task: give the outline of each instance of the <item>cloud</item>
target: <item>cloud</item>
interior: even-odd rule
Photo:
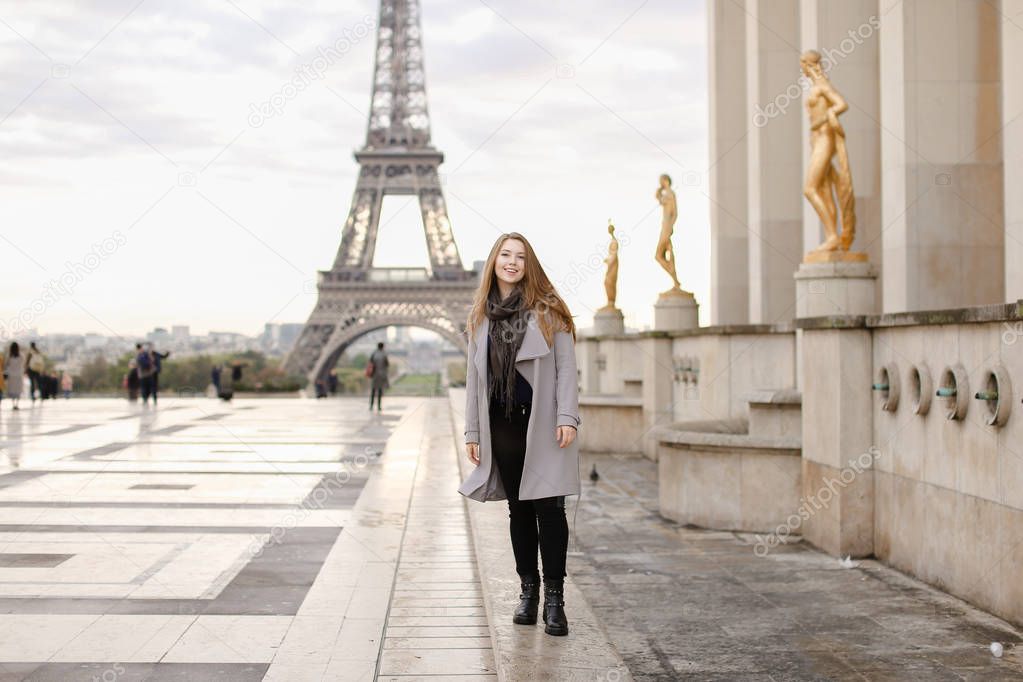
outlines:
[[[310,277],[333,261],[358,169],[350,153],[364,142],[376,38],[371,33],[257,129],[248,125],[249,108],[274,96],[325,47],[377,12],[375,1],[189,0],[172,3],[133,0],[23,3],[3,17],[16,32],[0,25],[0,119],[0,208],[0,225],[18,225],[19,243],[48,269],[62,264],[51,244],[66,244],[69,258],[82,243],[144,217],[129,245],[74,297],[108,325],[128,333],[170,323],[257,329],[293,297],[302,277],[251,235],[255,234]],[[603,247],[608,216],[641,235],[656,227],[651,186],[660,172],[706,167],[705,27],[702,1],[629,3],[597,0],[585,6],[536,0],[431,0],[423,4],[424,52],[434,143],[445,153],[449,209],[464,262],[483,257],[498,229],[528,228],[551,271],[563,277],[576,253]],[[649,267],[649,247],[640,242],[622,254],[622,301],[640,323],[651,315],[648,299],[664,287]],[[27,300],[38,293],[39,268],[17,256],[10,259],[10,296]],[[707,231],[704,209],[682,203],[687,256],[699,262],[699,230]],[[581,314],[602,304],[602,273],[583,283],[569,297]],[[92,323],[58,308],[38,324],[43,330],[73,330]],[[160,291],[160,305],[150,305],[131,283],[142,276]],[[213,257],[198,245],[214,243],[218,254],[233,243],[243,262]],[[249,229],[243,231],[197,197],[200,190]],[[314,300],[301,295],[285,314],[298,321]],[[700,296],[710,275],[694,272],[692,287]],[[196,187],[177,186],[182,172],[196,177]],[[242,273],[244,288],[228,287],[225,283]],[[148,252],[174,254],[141,264]],[[177,187],[167,200],[149,208],[170,187]]]

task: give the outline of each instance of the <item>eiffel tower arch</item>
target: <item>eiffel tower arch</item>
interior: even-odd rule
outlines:
[[[346,347],[356,338],[372,330],[391,325],[408,325],[431,329],[463,350],[467,347],[463,329],[478,281],[477,272],[464,269],[451,229],[438,169],[445,156],[432,145],[427,103],[418,0],[381,0],[370,114],[365,145],[353,155],[360,167],[348,217],[342,231],[341,242],[332,269],[318,272],[318,301],[295,345],[284,362],[287,371],[305,375],[310,382],[330,371]],[[412,195],[418,198],[429,255],[428,268],[372,268],[372,262],[377,243],[381,207],[385,195]]]

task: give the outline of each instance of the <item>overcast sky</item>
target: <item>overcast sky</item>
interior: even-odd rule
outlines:
[[[197,334],[211,329],[258,333],[265,322],[303,322],[315,303],[314,272],[332,265],[355,182],[353,151],[364,143],[375,37],[373,30],[320,74],[313,59],[343,36],[359,36],[376,20],[377,3],[366,0],[83,0],[56,2],[2,0],[0,12],[0,324],[57,332],[143,333],[157,326],[188,323]],[[681,211],[674,236],[683,287],[696,291],[704,321],[708,317],[709,256],[705,2],[701,0],[599,0],[551,3],[533,0],[421,0],[433,144],[445,153],[445,190],[454,232],[464,264],[484,258],[498,233],[517,229],[528,237],[583,328],[605,302],[603,282],[607,219],[614,218],[621,242],[618,304],[631,326],[650,326],[655,296],[671,284],[652,259],[661,217],[654,195],[660,172],[674,177]],[[418,212],[397,197],[386,202],[374,264],[422,266],[427,260]],[[275,98],[299,68],[322,76],[289,100]],[[273,115],[256,122],[251,108],[274,98],[281,105]]]

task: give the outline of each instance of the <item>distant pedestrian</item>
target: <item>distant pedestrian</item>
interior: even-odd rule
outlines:
[[[331,396],[335,396],[337,394],[339,382],[336,369],[332,368],[328,374],[327,381],[327,388]]]
[[[211,382],[215,389],[216,395],[219,397],[221,393],[221,380],[222,368],[220,364],[214,364],[211,369]]]
[[[61,376],[61,390],[66,400],[69,399],[73,389],[73,378],[71,374],[68,370],[64,370]]]
[[[155,359],[152,353],[147,347],[143,347],[142,344],[136,344],[137,353],[135,358],[141,394],[144,405],[148,405],[149,398],[153,395],[154,378],[155,370]]]
[[[42,388],[40,385],[40,378],[45,368],[45,358],[33,340],[30,344],[29,351],[26,353],[25,364],[30,384],[30,399],[34,403],[36,399],[36,392],[38,389],[42,400]]]
[[[56,368],[52,371],[45,371],[43,377],[43,385],[45,388],[46,394],[43,399],[48,399],[55,400],[58,394],[60,381]]]
[[[221,399],[225,401],[231,401],[235,391],[242,378],[244,364],[236,361],[225,365],[225,371],[220,374],[221,388],[218,394]]]
[[[229,364],[225,364],[220,376],[220,388],[217,396],[226,402],[232,401],[234,390],[234,383],[232,377],[232,372]]]
[[[7,387],[6,392],[11,399],[13,404],[13,410],[19,410],[19,402],[22,392],[25,373],[25,358],[21,356],[19,344],[16,342],[12,342],[9,348],[4,369]]]
[[[389,387],[388,371],[389,367],[389,360],[387,355],[384,351],[384,342],[379,342],[376,349],[371,355],[369,360],[368,375],[371,379],[371,396],[369,410],[373,409],[374,398],[376,400],[378,412],[382,410],[381,401],[384,390]]]
[[[129,360],[128,366],[128,370],[125,376],[123,385],[127,389],[129,401],[133,403],[138,400],[140,381],[137,369],[137,362],[134,357]]]
[[[152,394],[154,406],[157,402],[157,398],[159,389],[159,377],[162,370],[162,361],[168,358],[170,354],[169,351],[161,353],[156,351],[148,343],[145,348],[151,355],[153,362],[154,368],[152,384]]]

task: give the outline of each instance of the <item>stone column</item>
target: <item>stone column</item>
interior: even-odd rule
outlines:
[[[1023,299],[1023,194],[1020,190],[1023,185],[1023,82],[1018,73],[1023,60],[1023,0],[1002,0],[1001,45],[1003,145],[1005,213],[1005,300],[1010,301]]]
[[[707,0],[709,60],[709,140],[710,168],[709,172],[711,241],[711,325],[745,324],[749,317],[747,178],[747,134],[752,125],[746,98],[746,15],[741,4]]]
[[[657,460],[657,441],[654,432],[657,427],[670,425],[673,420],[672,385],[674,378],[671,353],[672,345],[671,338],[665,335],[646,335],[637,340],[643,359],[642,404],[644,436],[642,446],[643,453],[648,457]]]
[[[591,394],[600,394],[600,375],[598,364],[599,340],[592,337],[579,336],[575,344],[578,368],[580,373],[580,385],[582,393]]]
[[[802,168],[801,149],[802,125],[801,88],[799,82],[799,0],[746,0],[746,81],[750,131],[747,138],[749,235],[749,323],[771,323],[793,319],[795,294],[792,276],[802,259]]]
[[[833,84],[849,103],[849,109],[841,118],[847,139],[855,193],[857,222],[856,235],[852,250],[866,253],[876,270],[882,263],[881,232],[881,176],[879,54],[880,49],[878,0],[800,0],[801,50],[815,49],[822,54],[825,70]],[[810,251],[823,241],[822,225],[810,202],[803,200],[803,251]],[[802,172],[805,177],[810,151],[808,124],[804,108],[802,114]],[[876,310],[881,310],[881,288],[876,288],[876,299],[870,307]]]
[[[862,327],[842,328],[841,324],[831,328],[803,328],[800,351],[804,368],[802,392],[802,474],[801,531],[805,539],[828,553],[838,556],[866,557],[873,553],[874,476],[872,450],[872,349],[870,331]]]
[[[1002,139],[1000,11],[996,3],[949,0],[880,0],[882,165],[883,308],[885,312],[947,308],[1005,302]]]

